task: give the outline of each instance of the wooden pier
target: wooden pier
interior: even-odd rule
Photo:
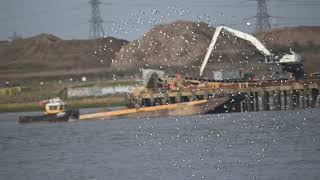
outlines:
[[[161,89],[145,90],[134,97],[136,103],[143,106],[150,106],[166,104],[171,104],[183,102],[188,102],[196,100],[200,100],[222,96],[229,95],[232,97],[230,101],[213,110],[213,112],[235,112],[258,111],[281,110],[311,108],[320,107],[320,95],[319,97],[320,80],[305,80],[303,81],[284,81],[260,83],[256,82],[228,83],[207,82],[203,85],[197,86],[180,88],[180,90],[169,90]]]

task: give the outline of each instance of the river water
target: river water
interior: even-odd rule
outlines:
[[[320,109],[310,109],[310,110],[269,112],[220,114],[171,118],[143,119],[127,119],[107,121],[99,121],[47,124],[30,124],[22,125],[17,123],[16,119],[19,113],[0,114],[0,179],[18,180],[23,179],[37,180],[50,179],[54,180],[61,179],[99,179],[122,180],[127,179],[140,180],[203,179],[236,179],[240,180],[255,179],[319,179],[320,173]]]

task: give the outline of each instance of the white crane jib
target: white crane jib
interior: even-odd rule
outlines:
[[[210,56],[216,44],[218,38],[223,29],[229,32],[233,35],[237,37],[248,41],[252,43],[259,51],[265,55],[266,59],[265,58],[265,63],[269,63],[272,58],[273,58],[273,54],[255,37],[249,34],[227,27],[223,26],[217,26],[216,29],[210,44],[205,57],[201,66],[200,71],[200,76],[202,76],[204,69],[206,66]]]

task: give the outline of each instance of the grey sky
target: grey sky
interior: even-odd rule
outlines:
[[[108,35],[130,40],[136,39],[152,28],[156,24],[161,24],[177,20],[200,20],[209,22],[213,25],[223,24],[237,28],[249,32],[254,30],[255,18],[244,20],[246,18],[255,16],[256,11],[256,2],[250,1],[243,3],[237,0],[135,0],[131,1],[125,0],[100,0],[105,3],[101,5],[101,10],[102,18],[106,21],[104,25]],[[0,39],[5,40],[15,31],[24,37],[27,37],[42,33],[50,33],[65,39],[84,39],[88,38],[89,28],[88,20],[90,15],[90,8],[87,0],[5,0],[1,0],[0,11]],[[276,17],[270,21],[273,26],[317,25],[320,25],[320,0],[269,0],[269,14]],[[246,25],[247,22],[252,22],[251,26]]]

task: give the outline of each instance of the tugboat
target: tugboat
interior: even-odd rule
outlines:
[[[34,116],[20,116],[19,119],[19,123],[25,123],[44,122],[67,122],[80,120],[79,119],[80,114],[78,109],[74,110],[65,110],[65,103],[59,98],[51,98],[53,99],[44,100],[39,102],[40,106],[44,108],[44,111],[42,115]]]

